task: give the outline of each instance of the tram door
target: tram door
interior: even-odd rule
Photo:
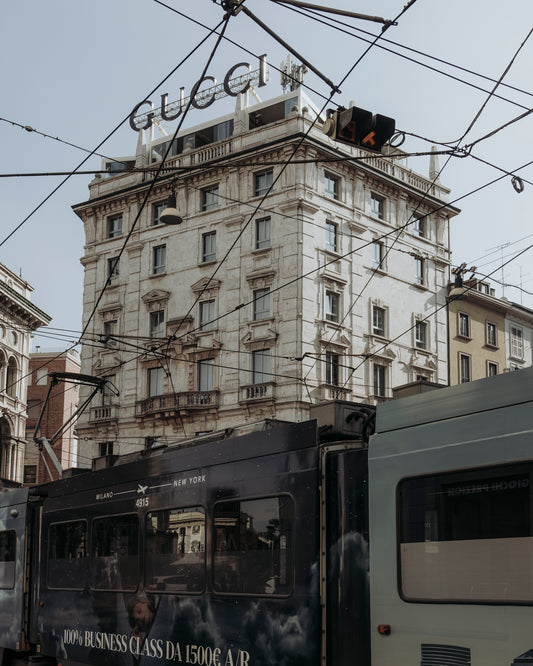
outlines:
[[[26,649],[24,631],[24,590],[26,546],[26,525],[28,488],[8,490],[0,495],[0,648],[6,648],[14,650]]]
[[[326,634],[325,654],[328,666],[370,666],[369,556],[367,448],[348,449],[329,446],[322,461],[325,480],[325,509],[323,513],[326,528],[325,549],[326,584],[324,589]]]

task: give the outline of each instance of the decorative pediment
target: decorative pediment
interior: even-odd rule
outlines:
[[[151,310],[155,309],[154,304],[158,308],[164,307],[168,301],[170,297],[170,292],[158,289],[155,289],[142,296],[142,299],[148,309]]]
[[[110,304],[98,310],[99,318],[104,322],[110,321],[114,321],[118,319],[121,313],[122,305],[118,304]]]
[[[196,294],[202,293],[203,292],[206,296],[213,295],[220,289],[221,281],[215,278],[204,277],[199,280],[192,285],[191,286],[192,291]]]
[[[256,270],[246,275],[246,279],[251,289],[259,289],[268,287],[272,285],[275,273],[275,272],[269,265],[269,267]]]
[[[116,370],[121,364],[121,360],[119,356],[107,354],[103,354],[95,363],[93,367],[93,371],[96,376],[102,376],[109,373],[112,370]]]
[[[388,347],[384,347],[382,343],[376,342],[369,340],[366,346],[365,353],[368,355],[386,362],[390,362],[394,361],[397,357],[393,350]]]
[[[436,371],[437,365],[432,357],[425,355],[413,353],[410,359],[409,366],[416,369],[421,369],[425,370]]]

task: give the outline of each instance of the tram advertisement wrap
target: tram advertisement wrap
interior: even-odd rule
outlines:
[[[244,650],[228,648],[224,650],[203,645],[185,644],[168,640],[146,638],[142,640],[141,636],[74,629],[65,629],[63,633],[63,642],[65,646],[76,646],[125,654],[129,654],[137,658],[143,656],[197,666],[251,666],[250,653]]]

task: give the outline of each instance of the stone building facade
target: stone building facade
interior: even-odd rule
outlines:
[[[28,283],[4,265],[0,263],[0,483],[23,483],[26,427],[27,414],[26,409],[29,355],[32,331],[50,322],[50,317],[30,302],[29,297],[33,289]]]
[[[108,377],[110,390],[78,422],[78,435],[93,443],[94,455],[126,452],[161,441],[170,442],[264,418],[305,420],[310,404],[341,398],[371,404],[391,398],[392,387],[422,378],[441,384],[448,383],[446,294],[449,277],[449,218],[459,211],[447,203],[449,192],[433,173],[430,178],[415,173],[398,160],[333,141],[322,132],[311,100],[301,89],[250,107],[239,101],[235,113],[183,131],[171,146],[169,137],[146,143],[140,136],[136,155],[108,165],[109,175],[92,180],[89,200],[73,207],[85,227],[84,323],[87,333],[81,356],[83,373]],[[156,168],[168,148],[167,170],[154,186],[153,173],[121,171],[122,164]],[[175,193],[181,224],[169,226],[159,222],[170,193]]]

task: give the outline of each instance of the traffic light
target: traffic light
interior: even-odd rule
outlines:
[[[338,141],[356,146],[360,146],[372,151],[381,152],[383,146],[393,135],[395,131],[395,120],[380,114],[373,114],[369,111],[356,107],[352,107],[348,109],[336,111],[325,123],[323,130],[328,136],[332,136]]]

